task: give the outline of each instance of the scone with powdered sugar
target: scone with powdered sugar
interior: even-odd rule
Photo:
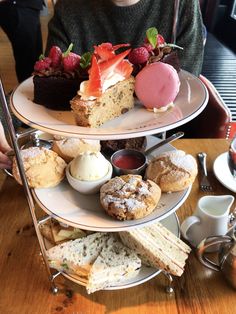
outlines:
[[[94,140],[75,138],[70,138],[58,136],[54,136],[53,144],[52,149],[54,151],[62,158],[68,163],[81,153],[83,153],[88,151],[93,152],[99,152],[100,150],[100,141],[98,140]]]
[[[144,181],[140,175],[134,175],[128,174],[113,178],[103,185],[100,190],[100,200],[103,207],[108,214],[113,217],[119,220],[129,220],[142,218],[146,216],[152,212],[156,207],[160,199],[161,195],[161,191],[158,185],[153,182],[149,180]]]
[[[162,192],[174,192],[181,191],[189,187],[194,181],[197,175],[198,171],[197,167],[197,163],[195,159],[192,155],[188,154],[181,150],[173,150],[161,154],[152,159],[147,168],[145,176],[148,179],[153,181],[160,186]]]
[[[53,187],[57,185],[64,179],[65,175],[66,162],[54,152],[50,150],[43,147],[29,147],[31,148],[24,149],[20,151],[26,177],[30,188],[46,188]],[[12,172],[14,177],[19,184],[23,184],[22,183],[19,170],[16,161],[16,157],[13,158]]]

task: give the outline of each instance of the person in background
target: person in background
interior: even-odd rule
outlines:
[[[141,45],[144,41],[146,30],[151,27],[156,27],[158,31],[164,38],[167,43],[171,42],[175,7],[175,0],[171,0],[167,1],[163,0],[58,0],[54,9],[54,15],[49,23],[46,54],[52,45],[57,45],[64,51],[67,49],[70,43],[74,43],[73,50],[79,54],[93,50],[93,46],[105,42],[111,42],[112,44],[129,43],[134,47]],[[181,68],[190,72],[197,76],[200,74],[203,60],[203,34],[202,29],[203,25],[200,8],[198,0],[181,0],[179,5],[178,20],[178,26],[176,36],[176,44],[184,48],[178,52]]]
[[[0,0],[0,26],[6,34],[10,41],[12,46],[15,62],[16,75],[19,82],[21,82],[32,75],[34,64],[39,57],[43,50],[41,29],[40,20],[40,12],[43,8],[44,0]],[[3,52],[1,50],[0,57]]]
[[[74,44],[73,50],[77,53],[81,54],[93,50],[93,46],[105,42],[110,42],[113,44],[126,43],[130,43],[133,48],[143,43],[146,31],[150,27],[156,27],[161,35],[165,38],[166,42],[171,42],[173,25],[175,1],[173,0],[166,1],[162,0],[58,0],[54,9],[54,14],[49,23],[46,54],[53,45],[59,46],[62,51],[66,51],[71,42]],[[201,72],[204,48],[203,45],[202,19],[198,0],[181,0],[178,15],[178,27],[176,35],[176,44],[184,49],[179,52],[180,63],[182,68],[198,76]],[[0,168],[3,161],[6,157],[0,145]]]
[[[35,62],[36,62],[43,51],[41,27],[40,20],[40,12],[43,8],[44,0],[0,0],[0,26],[10,40],[12,46],[15,62],[16,75],[19,82],[21,82],[31,76]],[[11,161],[6,154],[11,148],[7,142],[1,120],[0,121],[0,169],[11,167]],[[1,49],[0,57],[3,52]]]

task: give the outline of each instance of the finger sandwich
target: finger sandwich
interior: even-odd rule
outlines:
[[[138,254],[141,259],[143,264],[146,264],[155,268],[159,268],[164,270],[173,275],[181,276],[184,270],[185,263],[191,250],[190,247],[172,233],[161,224],[159,223],[151,224],[153,225],[133,229],[129,231],[120,232],[119,234],[122,241],[126,246],[134,250]]]
[[[123,244],[120,240],[118,236],[111,233],[101,233],[97,232],[83,238],[63,243],[52,248],[47,251],[47,255],[50,267],[57,269],[59,271],[73,275],[85,285],[88,293],[90,293],[116,285],[134,277],[138,274],[141,267],[141,260],[137,255],[137,254]]]

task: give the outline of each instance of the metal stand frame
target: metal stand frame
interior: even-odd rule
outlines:
[[[60,274],[63,275],[61,272],[57,271],[53,273],[51,268],[50,268],[46,254],[46,249],[44,241],[41,233],[39,229],[40,225],[43,224],[53,217],[49,215],[47,215],[37,220],[36,214],[36,210],[34,200],[30,189],[27,180],[24,169],[23,163],[20,152],[19,145],[18,141],[23,138],[35,132],[36,130],[31,128],[21,133],[16,133],[14,128],[12,119],[9,108],[7,103],[3,86],[0,77],[0,102],[3,108],[3,114],[6,121],[9,133],[11,143],[13,148],[17,163],[24,190],[27,200],[30,212],[36,233],[38,240],[42,257],[45,265],[48,276],[49,281],[51,285],[51,290],[53,294],[57,294],[59,290],[54,281]],[[163,270],[163,274],[164,274],[168,280],[168,284],[166,288],[166,293],[171,293],[174,291],[172,285],[173,279],[171,275]],[[163,138],[165,138],[165,131],[163,134]]]
[[[3,109],[3,114],[6,121],[7,125],[12,146],[14,149],[16,160],[25,193],[30,211],[31,216],[39,243],[40,249],[44,262],[53,293],[55,293],[58,291],[58,287],[55,285],[54,280],[60,273],[52,274],[51,269],[49,266],[48,260],[46,254],[46,250],[43,238],[39,229],[39,225],[43,223],[52,217],[47,216],[42,219],[37,220],[35,206],[32,194],[28,185],[25,173],[18,143],[19,139],[20,139],[36,131],[33,129],[26,130],[25,132],[20,133],[16,133],[14,128],[12,119],[8,105],[6,99],[4,89],[0,78],[0,101],[2,105]]]

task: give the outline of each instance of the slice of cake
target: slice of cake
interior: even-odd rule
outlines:
[[[139,228],[133,229],[129,231],[120,232],[119,234],[121,239],[124,244],[135,251],[140,257],[143,263],[149,265],[153,267],[162,269],[172,274],[177,276],[181,276],[184,270],[185,263],[191,250],[190,247],[159,223],[155,223],[151,225]]]
[[[106,244],[93,264],[89,274],[88,281],[86,287],[88,294],[99,290],[105,289],[109,287],[117,285],[138,275],[139,271],[141,267],[141,260],[134,251],[123,245],[116,235],[111,234]]]
[[[73,44],[71,44],[68,48],[66,52],[62,53],[61,49],[56,46],[52,46],[47,57],[43,55],[40,56],[38,61],[34,65],[33,79],[34,89],[34,97],[33,101],[50,109],[57,110],[70,110],[70,101],[77,93],[77,91],[81,82],[88,77],[87,71],[81,68],[81,56],[72,52]]]
[[[41,76],[37,74],[33,76],[34,92],[34,97],[33,101],[37,104],[40,104],[50,109],[55,110],[70,110],[70,101],[76,94],[79,87],[80,82],[78,77],[69,77],[69,78],[61,76]]]
[[[107,121],[117,117],[134,107],[134,99],[133,95],[134,91],[134,79],[131,75],[133,69],[129,61],[124,59],[129,53],[130,49],[127,50],[119,54],[115,54],[116,50],[127,45],[112,46],[109,42],[95,47],[95,51],[92,57],[91,67],[89,70],[89,80],[82,82],[77,96],[72,99],[71,104],[72,111],[74,112],[77,125],[87,127],[98,127]]]

